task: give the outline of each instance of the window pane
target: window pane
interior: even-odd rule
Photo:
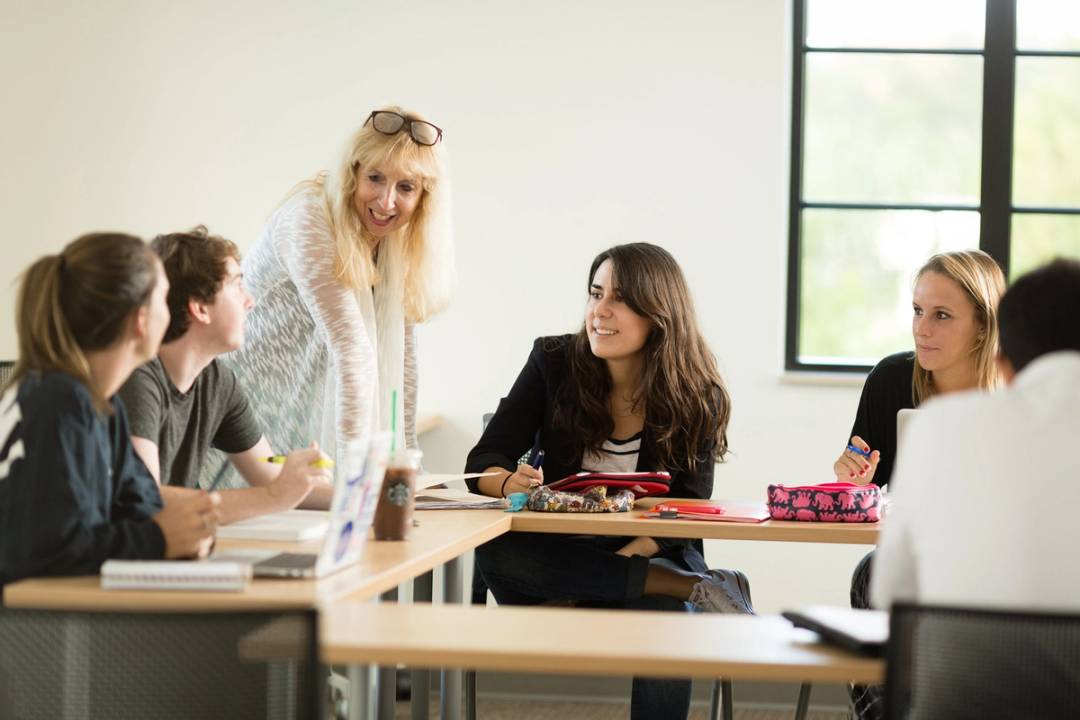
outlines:
[[[939,49],[982,49],[984,41],[985,0],[909,0],[905,2],[889,3],[871,0],[809,0],[807,8],[807,42],[812,47],[855,47]]]
[[[1059,255],[1080,259],[1080,215],[1037,215],[1036,214],[1013,214],[1012,225],[1010,269],[1011,280]]]
[[[1013,202],[1018,205],[1080,207],[1080,58],[1018,57],[1016,64],[1016,124],[1014,146]]]
[[[982,58],[969,56],[883,55],[812,53],[807,55],[803,195],[806,200],[825,201],[978,204],[980,173]]]
[[[1075,0],[1021,0],[1017,5],[1017,45],[1019,49],[1026,50],[1074,51],[1080,50],[1080,4]]]
[[[803,211],[799,345],[798,361],[872,365],[889,353],[912,348],[911,327],[911,305],[914,274],[934,252],[978,247],[979,217],[977,212],[809,210]]]

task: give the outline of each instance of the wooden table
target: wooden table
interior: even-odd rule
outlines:
[[[502,512],[463,510],[419,513],[419,527],[414,527],[410,539],[404,542],[367,542],[360,564],[318,580],[256,578],[244,592],[234,592],[102,590],[99,576],[32,578],[8,584],[4,590],[4,603],[7,607],[70,610],[145,611],[149,612],[245,610],[319,607],[341,599],[364,600],[374,597],[456,558],[483,543],[510,530],[510,515]],[[220,540],[221,551],[233,549],[274,549],[291,552],[317,552],[321,541],[293,543]]]
[[[875,544],[880,524],[836,524],[769,521],[758,524],[642,519],[643,510],[660,501],[643,500],[635,512],[616,514],[509,513],[479,510],[418,512],[419,523],[408,542],[369,542],[360,564],[319,580],[255,579],[246,591],[238,593],[214,593],[187,591],[102,591],[99,576],[26,579],[5,587],[4,602],[7,606],[64,610],[163,611],[206,611],[319,607],[324,614],[335,609],[333,604],[339,601],[362,601],[390,592],[400,584],[424,575],[439,565],[445,566],[444,597],[448,603],[462,602],[461,555],[508,531],[613,535],[860,544]],[[293,552],[316,552],[320,542],[282,543],[221,540],[221,549],[271,548]],[[461,682],[456,670],[443,675],[444,717],[456,718],[461,696]],[[348,662],[357,671],[350,674],[355,699],[370,684],[362,665]],[[430,607],[381,605],[377,612],[429,612]],[[400,614],[392,624],[379,626],[392,633],[410,625]],[[711,622],[716,618],[689,617],[673,613],[670,621]],[[381,715],[392,709],[392,695],[382,691]],[[430,657],[415,667],[441,667],[447,664]],[[536,609],[499,608],[499,612],[541,612]],[[510,669],[507,665],[495,663],[494,668]],[[625,613],[619,613],[620,623],[625,622]],[[650,613],[650,623],[659,616]],[[413,688],[423,697],[423,688]],[[381,688],[388,689],[385,676]],[[687,676],[685,669],[675,675]]]
[[[613,514],[574,514],[472,510],[418,512],[419,523],[408,542],[368,542],[360,564],[319,580],[256,579],[244,593],[214,593],[187,591],[102,591],[99,576],[31,578],[6,585],[3,602],[10,607],[80,610],[161,611],[199,611],[315,607],[342,599],[361,600],[372,598],[450,561],[507,531],[667,537],[825,543],[875,544],[881,524],[806,523],[770,520],[759,524],[646,519],[641,514],[659,500],[643,500],[633,512]],[[288,543],[221,540],[221,550],[270,548],[293,552],[317,552],[320,542]]]
[[[339,600],[364,601],[386,593],[443,565],[445,602],[462,602],[461,555],[510,530],[512,516],[501,511],[483,510],[417,512],[418,526],[414,527],[408,542],[367,542],[360,563],[318,580],[257,578],[242,592],[102,590],[99,576],[32,578],[9,584],[4,588],[4,604],[9,607],[82,611],[195,612],[315,608],[325,611],[326,606]],[[380,674],[378,698],[370,696],[371,676],[369,666],[354,666],[349,670],[354,707],[369,710],[378,699],[380,717],[392,712],[394,672],[390,671]],[[269,549],[292,552],[318,552],[321,541],[293,543],[220,540],[221,551],[237,549]],[[462,683],[459,670],[444,673],[444,718],[459,718]],[[427,671],[419,673],[417,695],[426,712]],[[430,581],[426,587],[426,600],[431,598]]]
[[[612,610],[569,610],[564,608],[508,607],[493,609],[455,605],[411,605],[338,603],[321,613],[320,650],[324,662],[338,664],[403,664],[415,667],[453,666],[481,670],[599,675],[635,675],[646,669],[649,676],[717,678],[785,682],[879,683],[884,679],[884,660],[859,656],[820,642],[814,633],[796,628],[779,616],[665,613]]]
[[[649,498],[636,502],[635,509],[627,513],[594,514],[576,513],[551,513],[524,511],[513,513],[512,531],[573,534],[667,537],[845,544],[876,544],[882,523],[829,523],[768,520],[760,523],[717,522],[712,521],[651,519],[643,517],[645,510],[665,500],[661,498]]]

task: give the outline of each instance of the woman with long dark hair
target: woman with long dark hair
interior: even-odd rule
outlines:
[[[715,464],[727,454],[726,432],[731,401],[700,330],[682,270],[666,250],[648,243],[615,246],[596,257],[589,271],[584,322],[577,334],[538,338],[523,370],[468,457],[466,472],[496,473],[472,482],[472,489],[491,496],[504,496],[581,471],[666,471],[672,473],[671,496],[683,498],[710,498]],[[477,548],[478,567],[499,604],[573,603],[597,606],[681,610],[689,606],[716,612],[752,612],[746,578],[737,571],[707,569],[700,540],[640,537],[576,537],[512,532]],[[686,716],[690,698],[690,681],[634,679],[631,717],[677,718]],[[546,454],[540,470],[515,461],[538,442]]]

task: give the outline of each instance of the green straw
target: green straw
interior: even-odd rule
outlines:
[[[396,388],[392,390],[391,401],[392,405],[391,412],[391,430],[392,436],[390,450],[392,455],[396,450],[396,437],[397,407],[397,390]]]

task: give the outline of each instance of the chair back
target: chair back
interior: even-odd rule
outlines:
[[[1080,718],[1080,615],[967,609],[898,604],[892,609],[887,657],[885,711],[886,719],[918,719],[1065,718]]]
[[[14,369],[15,362],[11,361],[0,361],[0,388],[4,385],[10,377]]]
[[[7,609],[0,611],[0,716],[7,718],[139,718],[153,720],[179,718],[274,718],[304,720],[320,718],[321,695],[318,684],[317,621],[315,611],[162,613],[76,612]]]

